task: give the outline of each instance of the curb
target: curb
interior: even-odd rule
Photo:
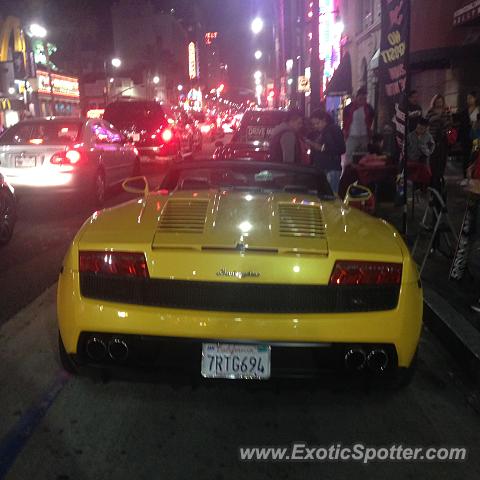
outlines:
[[[472,326],[468,320],[450,305],[446,299],[437,293],[427,285],[424,285],[424,303],[425,307],[424,318],[424,322],[429,328],[440,340],[446,348],[463,367],[476,383],[480,384],[480,332]]]

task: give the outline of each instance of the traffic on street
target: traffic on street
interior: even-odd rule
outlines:
[[[477,479],[480,475],[480,237],[477,233],[480,175],[480,71],[472,67],[480,15],[473,1],[459,0],[440,6],[433,0],[306,1],[247,0],[157,0],[6,1],[0,12],[0,461],[0,480],[160,479],[377,478]]]

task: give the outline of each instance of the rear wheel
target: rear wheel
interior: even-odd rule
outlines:
[[[6,244],[11,238],[13,234],[13,231],[16,218],[16,211],[15,198],[6,190],[2,189],[0,192],[0,246]]]
[[[58,333],[58,338],[59,356],[61,364],[64,370],[69,373],[74,375],[78,374],[78,370],[77,366],[68,354],[65,349],[60,333]]]

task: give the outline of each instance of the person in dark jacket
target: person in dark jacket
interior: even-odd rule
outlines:
[[[408,129],[409,133],[415,131],[420,119],[423,117],[423,112],[418,100],[418,93],[416,90],[412,90],[408,96],[407,100],[408,110]]]
[[[279,161],[283,163],[299,164],[303,164],[307,163],[306,158],[306,149],[300,134],[303,124],[303,116],[298,110],[293,110],[288,113],[286,120],[275,127],[272,132],[270,142],[270,156],[273,161]]]
[[[472,152],[474,136],[473,127],[477,121],[477,117],[480,113],[478,97],[476,92],[472,91],[467,94],[466,103],[466,108],[462,110],[459,116],[459,139],[462,150],[464,174],[465,180],[467,176],[466,173],[468,168],[472,162],[473,159]],[[463,187],[468,184],[468,180],[462,182]]]
[[[346,148],[342,131],[334,122],[331,116],[325,111],[318,110],[311,115],[311,122],[313,130],[310,135],[307,142],[311,149],[311,157],[313,166],[323,170],[334,193],[338,193],[338,188],[342,171],[341,160],[341,155],[345,154]]]

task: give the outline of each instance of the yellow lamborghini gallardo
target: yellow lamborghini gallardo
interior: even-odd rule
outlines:
[[[58,316],[60,356],[64,367],[71,372],[87,367],[115,368],[150,366],[170,372],[185,370],[206,378],[259,379],[282,376],[316,375],[326,368],[405,382],[411,377],[422,325],[422,291],[417,269],[399,233],[385,221],[370,216],[333,196],[324,174],[309,167],[248,161],[190,161],[172,166],[158,190],[149,192],[146,185],[142,198],[93,214],[76,235],[63,263],[58,286]],[[364,193],[351,190],[348,196],[353,199]],[[134,179],[124,187],[135,190]]]

